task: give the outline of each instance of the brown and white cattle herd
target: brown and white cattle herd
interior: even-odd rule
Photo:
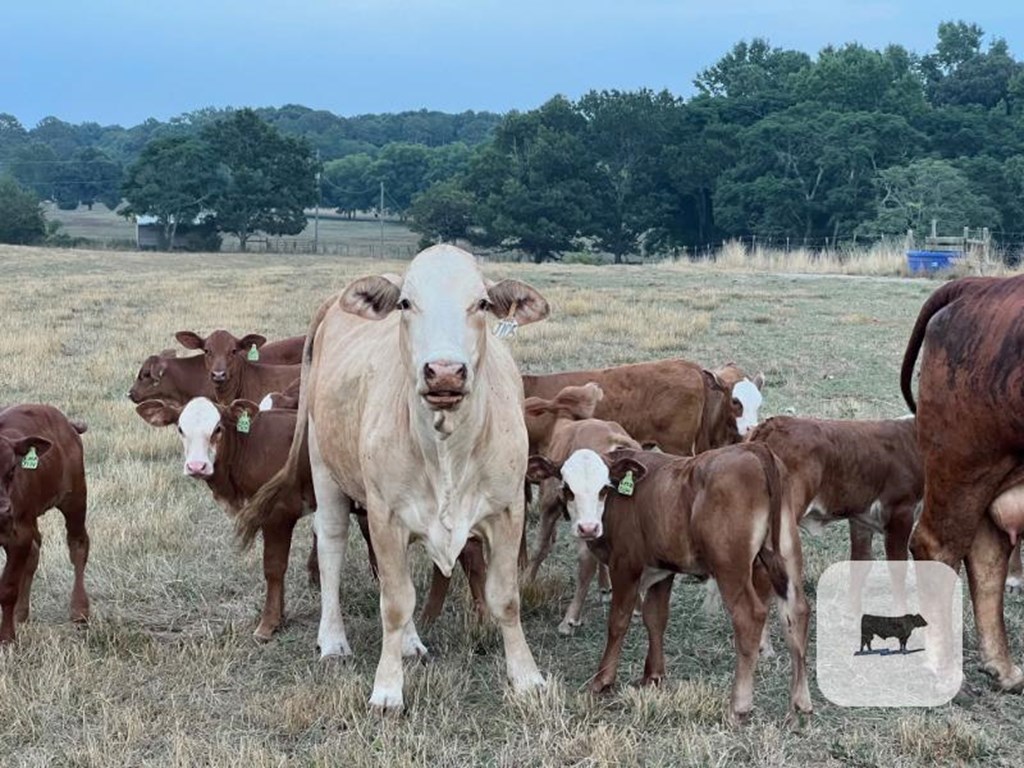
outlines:
[[[420,252],[404,273],[362,277],[322,304],[305,335],[271,342],[256,334],[177,332],[178,343],[203,354],[179,358],[173,349],[146,358],[129,393],[139,415],[152,426],[175,426],[182,442],[184,474],[203,481],[234,522],[243,546],[262,535],[266,600],[254,636],[269,641],[285,613],[284,580],[295,523],[313,511],[314,546],[306,567],[323,600],[317,642],[321,656],[348,655],[341,584],[350,516],[354,514],[368,545],[369,569],[379,581],[382,646],[369,705],[384,712],[403,707],[403,657],[426,655],[414,618],[416,595],[406,555],[411,542],[421,542],[435,567],[422,624],[437,617],[456,562],[467,574],[479,616],[494,618],[502,632],[508,677],[517,692],[545,685],[520,623],[520,568],[532,580],[554,544],[559,519],[566,517],[577,545],[578,589],[558,629],[567,636],[579,625],[592,576],[611,592],[606,646],[590,686],[595,693],[612,686],[632,613],[639,608],[649,639],[643,682],[657,685],[666,674],[663,642],[675,574],[714,579],[733,625],[736,661],[729,715],[741,720],[752,708],[753,672],[761,649],[770,649],[766,619],[773,597],[780,610],[792,664],[790,710],[811,712],[805,664],[809,614],[798,531],[841,519],[849,523],[851,560],[870,561],[872,535],[882,533],[898,602],[908,555],[966,566],[984,667],[1005,691],[1024,689],[1024,673],[1010,658],[1003,616],[1004,587],[1020,587],[1018,538],[1024,529],[1024,278],[966,278],[945,284],[925,303],[910,338],[899,381],[913,416],[878,422],[776,417],[757,424],[763,377],[748,378],[733,363],[713,371],[679,358],[587,371],[521,376],[502,334],[545,318],[550,306],[538,291],[519,280],[488,281],[471,255],[450,245]],[[8,556],[0,584],[0,641],[9,642],[29,611],[29,592],[39,557],[38,516],[54,506],[64,514],[74,573],[70,618],[85,622],[90,613],[83,575],[89,550],[81,424],[44,405],[19,405],[0,410],[0,538]],[[533,556],[527,559],[525,524],[532,483],[538,485],[540,524]],[[854,570],[851,597],[857,606],[865,570]],[[916,405],[910,384],[919,355],[922,369]]]

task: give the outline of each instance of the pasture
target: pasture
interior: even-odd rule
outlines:
[[[577,635],[564,639],[555,630],[571,594],[575,552],[565,528],[537,583],[524,590],[523,619],[528,641],[549,684],[541,695],[518,700],[507,691],[498,632],[473,622],[467,586],[459,573],[440,622],[422,632],[434,662],[407,666],[405,716],[382,721],[365,710],[380,645],[377,589],[369,575],[363,541],[353,533],[343,583],[343,605],[354,661],[321,663],[315,649],[320,596],[306,585],[304,562],[310,541],[308,520],[298,525],[287,584],[288,622],[272,642],[260,646],[251,637],[264,589],[258,550],[240,555],[227,520],[203,484],[182,476],[180,444],[172,429],[154,430],[138,418],[125,394],[144,356],[172,345],[175,330],[260,332],[272,339],[304,332],[319,301],[360,274],[402,270],[402,264],[321,256],[146,254],[0,247],[0,398],[6,403],[42,400],[84,420],[92,550],[86,577],[94,615],[87,629],[73,627],[66,618],[71,578],[59,512],[43,518],[44,545],[29,624],[20,627],[16,646],[0,650],[0,752],[5,765],[252,765],[829,765],[892,766],[971,763],[1018,764],[1024,757],[1024,698],[995,694],[979,670],[972,619],[966,619],[966,690],[952,704],[932,710],[845,709],[829,704],[811,684],[816,715],[803,725],[787,724],[788,654],[761,661],[756,677],[754,714],[746,727],[731,729],[723,720],[735,658],[726,616],[702,612],[703,587],[677,579],[666,641],[668,678],[659,690],[639,690],[626,683],[640,675],[647,640],[640,622],[630,629],[616,692],[596,699],[584,691],[604,645],[604,610],[593,593]],[[490,264],[488,277],[516,276],[538,287],[553,304],[550,320],[523,328],[511,344],[523,370],[539,372],[681,356],[712,366],[731,360],[767,376],[763,416],[781,413],[850,418],[894,417],[906,412],[898,388],[898,367],[913,318],[936,281],[751,272],[685,264],[626,267]],[[808,597],[821,571],[847,553],[847,528],[838,525],[804,542]],[[1013,654],[1024,656],[1024,597],[1010,596],[1007,614]],[[420,604],[430,572],[420,548],[413,551]],[[809,666],[814,681],[813,611]]]

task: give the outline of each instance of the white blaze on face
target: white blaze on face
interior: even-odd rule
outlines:
[[[421,253],[404,276],[401,295],[410,305],[402,311],[402,319],[409,346],[408,352],[419,389],[424,390],[424,365],[443,362],[467,367],[466,391],[470,391],[473,373],[482,350],[487,328],[486,319],[487,309],[480,304],[487,300],[487,290],[479,269],[472,255],[453,246],[437,245]]]
[[[742,415],[737,420],[737,427],[740,435],[744,436],[758,424],[759,416],[759,409],[763,401],[763,396],[756,386],[749,379],[745,378],[735,384],[732,391],[732,397],[740,402],[742,406]]]
[[[583,538],[599,538],[603,532],[603,525],[602,521],[606,495],[610,481],[609,470],[602,458],[594,451],[587,449],[581,449],[574,452],[562,465],[561,474],[563,482],[571,493],[566,495],[566,506],[570,518],[573,535]]]
[[[178,420],[178,426],[184,449],[184,474],[199,477],[208,477],[213,474],[216,451],[212,444],[213,435],[220,427],[220,412],[210,400],[204,397],[193,398],[182,410]]]

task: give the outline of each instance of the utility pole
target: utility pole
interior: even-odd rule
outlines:
[[[384,183],[381,179],[380,186],[380,200],[379,209],[380,231],[380,254],[381,258],[384,258]]]
[[[321,202],[322,195],[321,188],[321,175],[320,152],[317,148],[316,157],[316,169],[317,196],[315,209],[314,230],[314,255],[319,253],[318,241],[319,221],[319,209]]]

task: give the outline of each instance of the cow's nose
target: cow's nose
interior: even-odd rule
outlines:
[[[211,379],[217,383],[221,383],[227,380],[227,371],[211,371]]]
[[[205,476],[209,474],[208,465],[206,461],[187,461],[185,467],[186,473],[191,476]]]
[[[425,363],[424,372],[425,381],[431,384],[437,382],[445,381],[458,384],[460,386],[465,383],[467,368],[465,364],[445,361]]]
[[[581,538],[596,538],[600,536],[601,532],[601,524],[598,522],[579,522],[577,525],[577,529],[578,533]]]

